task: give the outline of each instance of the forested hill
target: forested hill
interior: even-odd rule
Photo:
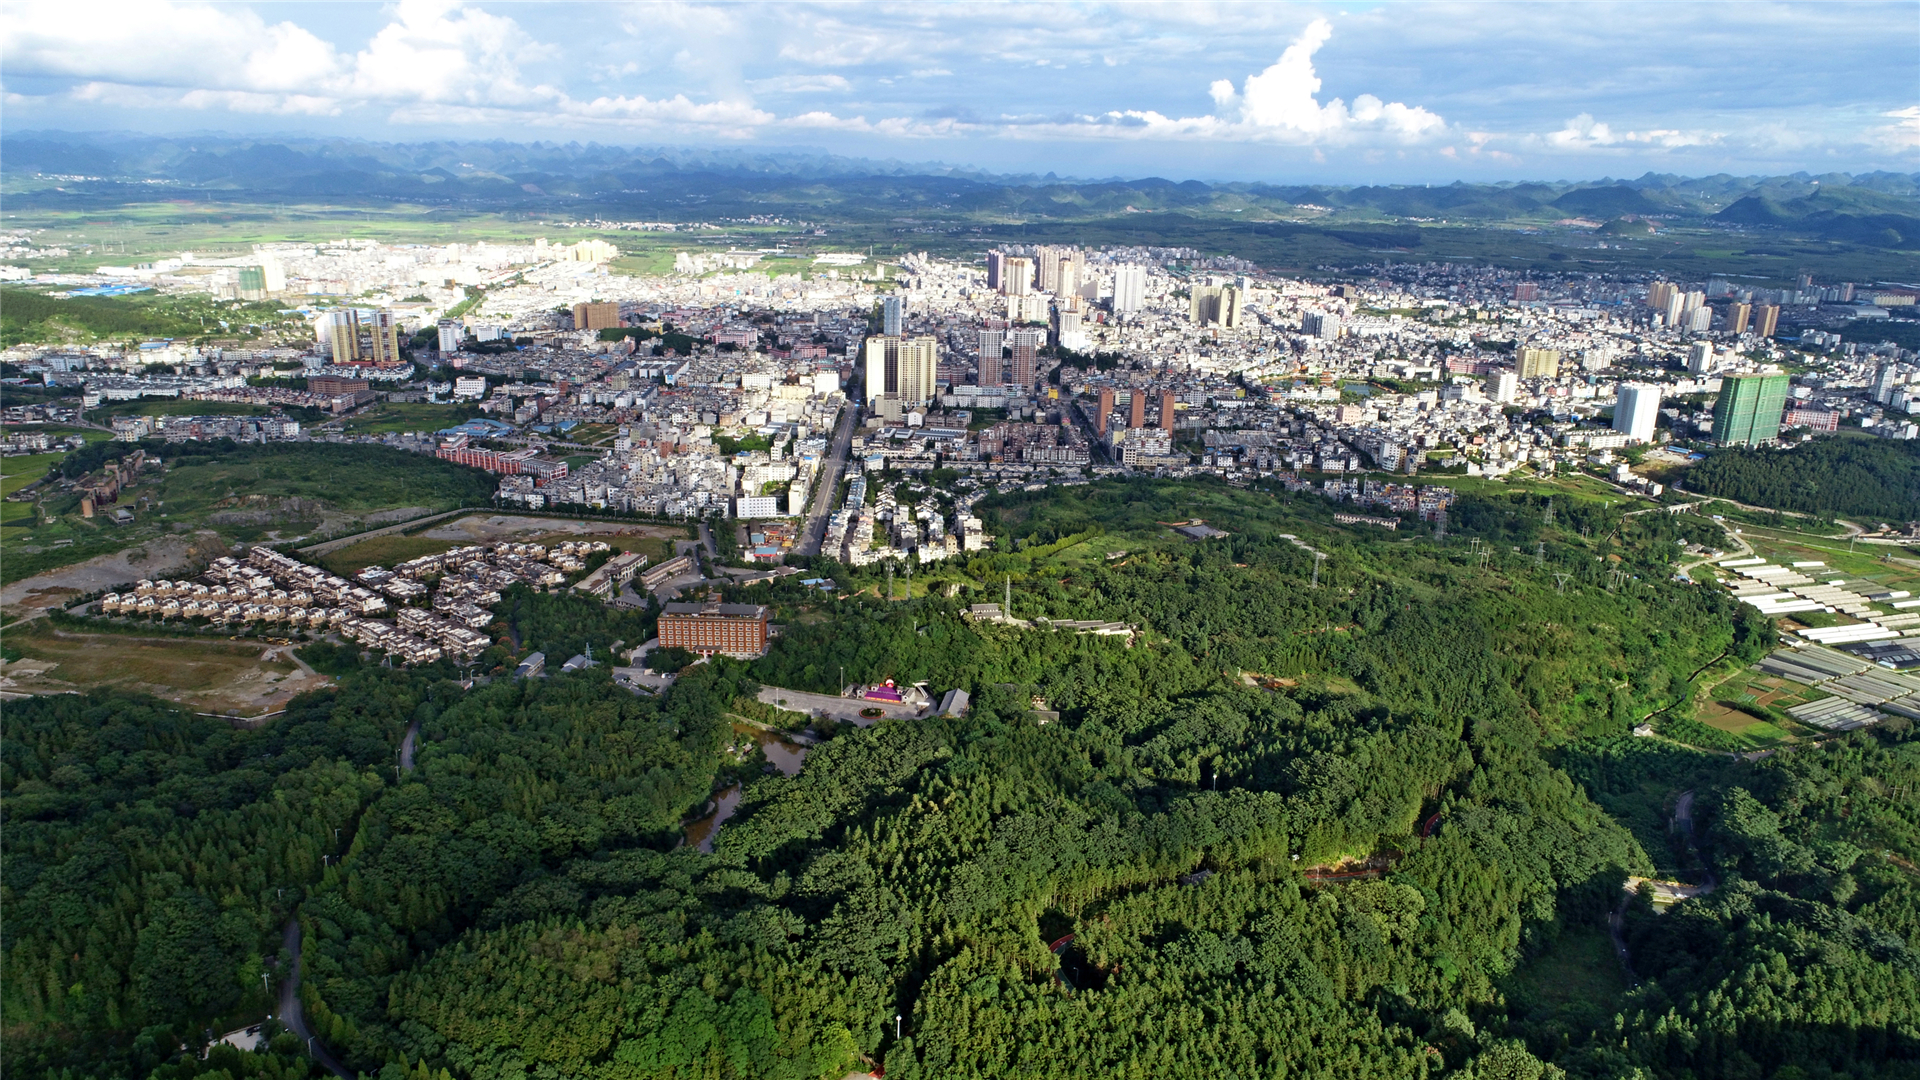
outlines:
[[[1842,515],[1895,523],[1920,519],[1920,447],[1905,441],[1826,436],[1789,449],[1759,448],[1725,448],[1712,452],[1706,461],[1687,470],[1683,483],[1687,490],[1769,508],[1829,516]]]
[[[691,666],[662,700],[638,698],[597,670],[463,690],[440,671],[360,667],[261,731],[237,731],[147,700],[110,695],[11,702],[0,719],[8,810],[5,1068],[32,1077],[308,1076],[297,1038],[258,1054],[177,1055],[174,1047],[266,1010],[286,919],[303,928],[306,1013],[320,1038],[352,1067],[385,1077],[838,1077],[880,1065],[890,1077],[1228,1076],[1544,1077],[1911,1077],[1920,1053],[1919,740],[1895,724],[1750,763],[1684,746],[1712,733],[1686,717],[1689,674],[1718,660],[1736,669],[1770,647],[1771,630],[1715,590],[1671,581],[1675,541],[1711,523],[1516,497],[1458,503],[1452,541],[1331,528],[1326,503],[1199,485],[1138,483],[1015,494],[984,505],[1002,550],[916,573],[913,600],[882,601],[869,571],[834,566],[838,599],[790,582],[729,590],[771,605],[787,631],[765,659]],[[974,693],[964,717],[827,725],[796,777],[774,775],[739,732],[782,715],[752,698],[760,684],[829,691],[891,676]],[[988,582],[1025,617],[1126,619],[1142,628],[1134,640],[976,623],[961,614]],[[710,854],[677,846],[680,821],[740,778],[744,799]],[[1714,880],[1712,894],[1662,915],[1621,891],[1628,874]],[[1193,544],[1154,523],[1196,515],[1231,535]],[[422,733],[414,772],[397,773],[393,752],[409,723]],[[1615,911],[1634,980],[1607,936]],[[1693,829],[1668,829],[1683,791]],[[1666,737],[1626,736],[1649,713]]]

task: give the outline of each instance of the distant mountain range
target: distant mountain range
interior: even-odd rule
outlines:
[[[1245,215],[1240,221],[1322,214],[1348,220],[1523,222],[1575,217],[1606,221],[1647,219],[1778,228],[1805,237],[1897,250],[1920,249],[1920,173],[1684,177],[1651,173],[1634,179],[1429,185],[1339,186],[1004,175],[940,164],[846,158],[819,152],[495,142],[376,143],[349,139],[24,132],[0,137],[0,174],[15,205],[106,204],[177,198],[182,188],[233,202],[298,199],[403,201],[475,209],[672,220],[761,215],[899,221],[904,213],[949,222],[1064,221],[1154,212]]]

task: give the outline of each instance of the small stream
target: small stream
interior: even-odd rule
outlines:
[[[742,788],[737,784],[720,791],[715,800],[715,811],[687,825],[683,846],[691,846],[710,854],[719,828],[736,810],[742,798]]]
[[[719,829],[736,811],[743,797],[743,790],[737,783],[717,793],[711,812],[687,825],[683,845],[710,853]],[[798,775],[810,747],[792,741],[780,733],[756,727],[742,725],[735,729],[749,735],[759,743],[768,760],[782,775],[790,777]]]

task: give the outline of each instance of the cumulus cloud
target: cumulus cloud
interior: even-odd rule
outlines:
[[[233,0],[13,0],[0,27],[0,97],[16,122],[29,115],[141,109],[291,116],[353,116],[354,122],[548,132],[556,128],[730,140],[842,132],[854,143],[878,139],[1024,142],[1034,147],[1060,141],[1210,144],[1204,154],[1262,157],[1233,147],[1301,147],[1301,153],[1513,162],[1515,156],[1621,159],[1796,162],[1837,147],[1881,161],[1908,161],[1920,147],[1920,107],[1911,107],[1912,56],[1884,40],[1826,51],[1852,57],[1847,104],[1823,87],[1832,63],[1807,64],[1784,97],[1807,102],[1795,108],[1744,104],[1764,96],[1752,63],[1697,67],[1654,48],[1622,51],[1620,25],[1597,25],[1580,38],[1553,38],[1554,14],[1515,4],[1488,20],[1485,7],[1443,2],[1307,18],[1288,5],[1161,4],[1055,6],[731,4],[662,0],[613,5],[492,6],[484,0],[397,0],[362,12],[374,25],[349,40],[324,16],[281,19],[289,9]],[[1782,14],[1731,56],[1781,40],[1784,25],[1831,46],[1852,20],[1807,9]],[[1365,41],[1365,52],[1341,51],[1338,75],[1323,71],[1334,38]],[[1701,84],[1742,90],[1717,106],[1690,92]],[[1440,56],[1464,58],[1443,73],[1423,68]],[[1326,84],[1373,88],[1333,96]],[[1824,55],[1821,49],[1796,43],[1793,56]],[[1624,64],[1587,62],[1625,54],[1639,58]]]
[[[1297,141],[1315,141],[1321,138],[1367,132],[1381,133],[1396,141],[1417,142],[1446,130],[1445,119],[1426,109],[1397,102],[1385,102],[1370,93],[1357,96],[1350,107],[1339,97],[1323,104],[1317,98],[1323,84],[1313,65],[1313,56],[1333,35],[1332,25],[1324,18],[1314,20],[1271,66],[1247,78],[1238,94],[1227,79],[1214,82],[1210,92],[1220,114],[1238,121],[1234,126],[1244,132],[1269,134]]]
[[[1544,142],[1555,148],[1565,150],[1589,150],[1613,147],[1672,149],[1712,145],[1725,139],[1724,133],[1705,131],[1686,131],[1675,129],[1652,129],[1644,131],[1614,131],[1608,123],[1596,121],[1592,114],[1582,113],[1566,121],[1562,129],[1544,135]]]
[[[741,136],[778,118],[743,101],[694,102],[686,96],[603,95],[586,101],[525,75],[527,64],[558,59],[559,51],[532,38],[514,20],[449,0],[402,0],[390,8],[391,18],[359,51],[347,54],[290,21],[270,25],[249,9],[191,3],[24,4],[0,43],[0,62],[10,81],[23,77],[75,80],[57,95],[10,95],[22,101],[60,99],[76,103],[151,109],[221,110],[242,113],[328,115],[367,106],[389,109],[388,121],[403,124],[525,123],[530,115],[567,122],[697,129]],[[831,75],[814,80],[811,89],[833,89],[846,81]]]
[[[1103,131],[1161,137],[1234,139],[1304,144],[1382,141],[1405,144],[1429,141],[1447,130],[1446,120],[1427,109],[1398,102],[1385,102],[1371,94],[1358,95],[1351,106],[1338,97],[1323,103],[1318,98],[1322,85],[1312,57],[1334,35],[1331,23],[1322,18],[1312,21],[1271,66],[1247,77],[1239,89],[1228,79],[1215,80],[1208,89],[1216,110],[1209,116],[1172,118],[1151,110],[1116,110],[1088,120],[1091,127]]]

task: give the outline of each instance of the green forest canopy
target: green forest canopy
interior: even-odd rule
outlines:
[[[1895,522],[1920,519],[1920,448],[1909,441],[1824,437],[1790,448],[1722,448],[1685,473],[1684,483],[1687,490],[1764,507],[1826,516],[1845,515]]]
[[[72,334],[84,339],[197,338],[209,335],[221,336],[284,322],[279,303],[220,302],[204,296],[50,296],[43,292],[25,289],[0,289],[0,346],[61,340]]]
[[[1146,631],[1137,642],[968,623],[961,598],[823,600],[796,586],[752,586],[790,629],[764,660],[696,665],[662,699],[638,698],[596,670],[462,690],[447,670],[360,668],[256,732],[110,694],[20,702],[0,717],[8,820],[5,1066],[24,1075],[186,1076],[170,1048],[227,1019],[262,1013],[284,922],[304,930],[306,1013],[322,1039],[355,1069],[453,1077],[838,1077],[863,1060],[898,1076],[1910,1077],[1920,1049],[1920,912],[1912,863],[1920,854],[1920,742],[1903,722],[1748,762],[1625,734],[1631,722],[1684,696],[1687,675],[1725,654],[1737,666],[1766,650],[1770,635],[1717,592],[1654,572],[1688,524],[1656,515],[1582,538],[1569,519],[1608,511],[1563,504],[1553,525],[1529,498],[1463,504],[1455,525],[1497,552],[1484,572],[1465,547],[1326,528],[1324,504],[1188,484],[1107,484],[999,498],[982,508],[1023,550],[984,557],[975,579],[1013,578],[1028,614],[1130,619]],[[680,823],[734,776],[729,713],[761,683],[832,689],[843,661],[848,679],[922,678],[975,693],[968,715],[845,730],[813,750],[798,777],[753,777],[711,855],[676,847]],[[1606,925],[1629,873],[1715,879],[1715,892],[1665,915],[1634,899],[1619,916],[1637,982],[1573,1003],[1539,988],[1580,956],[1612,961]],[[1560,594],[1553,582],[1604,544],[1645,575],[1611,592],[1591,573]],[[1234,535],[1194,545],[1150,524],[1201,512]],[[293,1058],[221,1054],[230,1076],[270,1075]],[[1075,559],[1088,534],[1124,540],[1125,559]],[[393,754],[410,723],[421,732],[415,771],[396,776]],[[1693,790],[1693,840],[1666,827],[1682,790]],[[1329,553],[1316,590],[1309,559],[1283,529]],[[1546,565],[1512,549],[1523,536],[1551,545]],[[521,601],[528,626],[565,615]],[[1328,879],[1330,867],[1365,857],[1372,869]],[[1059,717],[1039,724],[1033,695]]]

